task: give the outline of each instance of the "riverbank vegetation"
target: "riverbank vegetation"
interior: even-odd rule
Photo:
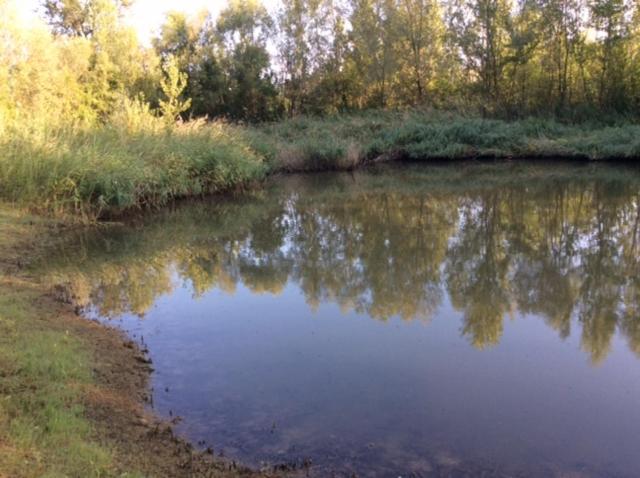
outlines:
[[[595,123],[567,124],[549,119],[531,118],[514,121],[481,118],[434,111],[409,110],[402,112],[375,111],[318,118],[301,117],[281,122],[265,124],[251,129],[249,137],[275,169],[303,170],[344,169],[365,162],[392,159],[406,159],[416,161],[439,159],[492,158],[500,159],[511,158],[622,159],[637,158],[640,154],[640,126],[623,122],[611,125]]]
[[[434,112],[373,112],[318,118],[298,118],[276,123],[241,127],[219,122],[209,123],[197,120],[168,126],[162,118],[154,116],[139,103],[134,103],[101,127],[23,129],[18,125],[7,128],[2,138],[4,155],[0,159],[0,194],[5,200],[43,212],[70,216],[89,221],[135,208],[160,206],[175,198],[207,194],[238,188],[261,179],[273,172],[351,169],[363,163],[399,159],[421,161],[433,159],[509,158],[633,159],[640,155],[640,126],[632,124],[605,126],[595,124],[569,125],[550,120],[531,119],[512,121],[471,118]]]
[[[152,205],[159,206],[172,198],[210,193],[230,189],[239,184],[263,177],[265,168],[262,159],[245,144],[241,133],[231,126],[196,121],[168,126],[162,119],[142,110],[137,110],[126,108],[124,122],[116,118],[101,126],[48,127],[38,130],[23,129],[20,122],[7,128],[2,139],[3,155],[0,159],[0,181],[3,199],[22,205],[26,205],[46,213],[69,214],[81,219],[91,220],[100,217],[104,213],[115,213],[131,208]],[[135,116],[127,116],[133,110]]]
[[[454,2],[441,5],[433,0],[405,1],[283,1],[278,12],[269,12],[256,0],[232,0],[216,18],[205,12],[193,19],[172,11],[150,47],[143,46],[123,20],[127,2],[104,0],[42,2],[42,21],[25,27],[12,14],[11,2],[3,0],[1,7],[0,89],[0,200],[41,211],[90,221],[133,208],[161,205],[174,198],[212,193],[245,186],[272,172],[352,168],[368,161],[391,159],[429,159],[551,157],[594,159],[636,159],[640,150],[640,127],[634,122],[638,112],[638,11],[619,0],[561,5],[530,2],[509,10],[500,1]]]

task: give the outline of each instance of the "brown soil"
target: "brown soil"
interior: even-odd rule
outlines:
[[[0,217],[0,242],[3,246],[0,251],[0,278],[3,284],[16,289],[30,289],[39,292],[35,306],[42,312],[39,319],[43,329],[62,330],[81,339],[93,353],[95,381],[83,391],[85,412],[94,426],[97,440],[114,451],[116,465],[119,471],[139,470],[147,476],[163,477],[268,477],[293,476],[285,471],[255,471],[229,460],[214,456],[209,452],[197,450],[188,442],[174,434],[171,423],[154,416],[146,405],[150,399],[149,378],[152,368],[142,350],[119,331],[81,317],[70,303],[64,303],[57,299],[54,291],[48,290],[34,277],[25,272],[24,266],[44,252],[47,243],[53,241],[61,225],[39,220],[20,220]]]

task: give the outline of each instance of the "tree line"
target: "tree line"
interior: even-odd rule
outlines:
[[[123,98],[141,98],[158,108],[161,100],[186,117],[219,117],[252,122],[305,114],[324,114],[374,108],[426,107],[477,112],[489,116],[513,117],[539,115],[584,119],[605,113],[635,115],[640,111],[640,8],[637,0],[281,0],[278,10],[270,13],[258,0],[231,0],[216,17],[205,11],[191,17],[179,12],[169,12],[150,48],[142,45],[133,30],[122,21],[132,0],[43,0],[40,10],[51,32],[19,32],[4,13],[0,33],[3,37],[0,96],[23,105],[45,98],[46,102],[63,102],[66,111],[99,117],[109,114]],[[0,9],[5,8],[9,0],[0,0]],[[23,57],[25,42],[30,56]]]
[[[232,0],[216,20],[206,13],[190,19],[179,13],[171,13],[154,43],[156,52],[162,57],[171,54],[179,56],[181,68],[189,74],[189,96],[194,99],[193,114],[223,115],[252,120],[299,114],[320,114],[369,108],[426,106],[450,109],[470,108],[486,114],[512,116],[536,114],[561,116],[599,112],[636,113],[640,104],[640,12],[637,1],[613,0],[327,0],[282,0],[280,10],[272,17],[256,0]]]

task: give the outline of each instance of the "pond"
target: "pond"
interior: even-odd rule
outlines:
[[[87,316],[121,328],[148,348],[153,364],[153,408],[163,417],[182,417],[176,431],[203,446],[256,467],[285,463],[305,464],[311,476],[530,476],[640,476],[640,170],[620,165],[508,162],[382,166],[351,173],[330,173],[272,178],[262,189],[238,196],[187,202],[113,226],[71,235],[51,253],[42,275],[68,289]]]

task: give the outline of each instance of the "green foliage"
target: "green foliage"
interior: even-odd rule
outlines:
[[[80,476],[95,477],[112,475],[111,453],[93,441],[91,426],[83,416],[80,404],[80,387],[92,383],[90,361],[86,351],[78,340],[61,331],[41,330],[38,325],[39,310],[34,306],[35,298],[29,291],[19,291],[4,284],[0,288],[0,373],[2,377],[0,408],[0,449],[9,442],[13,448],[5,448],[0,455],[0,474],[5,473],[9,476]]]
[[[283,78],[281,85],[284,103],[291,114],[331,112],[358,109],[425,105],[442,109],[473,111],[484,116],[513,118],[540,115],[577,119],[594,116],[601,112],[613,112],[637,115],[638,110],[630,100],[637,98],[638,4],[619,0],[549,0],[515,3],[502,0],[455,0],[444,2],[425,0],[376,0],[320,1],[286,0],[278,21],[280,34],[279,57]]]
[[[0,17],[6,42],[0,44],[0,75],[7,80],[0,89],[0,149],[0,198],[58,214],[71,213],[88,220],[130,208],[160,205],[173,198],[220,191],[263,177],[265,170],[262,160],[247,145],[237,128],[220,123],[206,124],[203,120],[174,125],[174,118],[189,107],[189,101],[181,98],[186,80],[174,56],[165,56],[165,77],[157,82],[165,96],[160,104],[164,118],[158,117],[142,98],[146,96],[138,86],[146,82],[144,74],[136,78],[135,64],[142,49],[122,29],[114,15],[103,15],[89,38],[60,36],[55,38],[41,27],[30,29],[14,27],[10,15]],[[130,45],[122,51],[118,49],[123,45]]]
[[[3,199],[33,206],[41,210],[61,214],[70,212],[90,220],[107,213],[116,213],[126,209],[161,205],[174,198],[222,191],[262,177],[266,171],[263,162],[243,141],[242,135],[233,127],[219,123],[207,124],[202,121],[179,124],[167,129],[165,121],[152,115],[143,102],[129,102],[123,105],[124,110],[113,116],[106,126],[70,129],[58,127],[38,131],[24,130],[19,123],[12,126],[0,140],[1,147],[5,153],[0,159],[0,195]]]
[[[205,11],[191,18],[187,18],[183,13],[173,11],[168,13],[164,23],[161,27],[159,36],[153,39],[154,49],[161,58],[165,59],[169,57],[174,58],[180,71],[187,73],[187,83],[184,95],[192,100],[192,107],[190,113],[201,116],[209,113],[213,116],[217,116],[224,84],[219,81],[219,70],[217,66],[217,60],[210,50],[208,36],[205,41],[204,29],[208,21],[208,15]]]
[[[0,102],[28,103],[41,110],[51,102],[90,121],[108,118],[122,96],[135,97],[142,92],[154,108],[159,107],[164,74],[161,65],[171,56],[186,78],[182,94],[192,102],[181,106],[186,117],[222,117],[239,121],[257,122],[302,114],[328,114],[373,108],[425,107],[471,112],[487,117],[522,118],[533,115],[582,121],[604,113],[637,117],[639,104],[640,26],[638,3],[621,0],[548,0],[515,2],[496,0],[283,0],[281,9],[272,17],[259,0],[229,0],[216,19],[205,10],[190,18],[179,12],[169,12],[152,49],[140,46],[133,31],[122,22],[130,0],[42,0],[42,11],[56,39],[47,39],[47,34],[21,31],[3,10],[3,66],[0,70]],[[267,38],[277,49],[275,56],[267,46]],[[175,105],[166,116],[176,116]],[[23,44],[30,54],[21,54]]]
[[[594,124],[563,124],[556,121],[532,118],[518,121],[493,120],[439,113],[417,111],[400,113],[376,111],[366,113],[316,118],[303,117],[250,129],[251,144],[266,157],[273,168],[291,170],[346,169],[367,161],[395,159],[423,160],[434,159],[463,159],[472,157],[503,158],[552,157],[559,158],[606,159],[638,158],[639,150],[640,126],[632,124],[609,126]]]
[[[273,22],[262,5],[254,0],[232,1],[215,22],[205,11],[191,19],[178,12],[169,13],[161,29],[160,36],[154,40],[154,47],[160,57],[176,56],[180,70],[187,74],[185,94],[193,100],[188,112],[193,115],[215,117],[224,116],[235,120],[256,121],[274,119],[279,115],[279,104],[278,95],[270,69],[270,58],[266,48],[266,41],[273,31]]]
[[[191,104],[191,99],[182,100],[181,97],[187,85],[187,75],[179,70],[175,57],[170,56],[165,59],[163,67],[165,78],[161,79],[160,84],[161,89],[166,99],[159,102],[160,110],[164,118],[171,122],[178,118],[180,114],[188,110]]]
[[[640,37],[638,3],[619,0],[544,0],[511,3],[505,0],[452,0],[444,3],[431,0],[283,0],[281,9],[272,17],[259,0],[230,0],[216,19],[204,10],[190,19],[180,12],[169,12],[152,49],[140,47],[133,33],[121,21],[129,2],[124,0],[45,0],[42,7],[55,36],[71,50],[59,67],[68,68],[76,87],[64,96],[72,106],[104,121],[123,95],[133,97],[142,92],[155,108],[159,106],[163,74],[161,64],[172,56],[187,79],[182,94],[192,102],[183,105],[185,116],[223,117],[240,121],[257,122],[302,114],[329,114],[371,108],[426,107],[473,112],[486,117],[521,118],[532,115],[577,120],[588,119],[602,113],[637,116],[640,97],[638,83]],[[52,65],[43,65],[37,75],[51,75]],[[274,56],[267,47],[267,38],[278,48]],[[173,106],[166,116],[176,115]],[[38,69],[30,60],[29,68]]]
[[[222,54],[221,62],[227,75],[228,94],[226,100],[228,106],[226,112],[232,118],[253,121],[273,119],[277,116],[277,93],[270,74],[270,58],[266,48],[267,39],[273,32],[273,22],[263,5],[257,0],[231,0],[227,8],[221,12],[215,26],[215,35]]]
[[[105,17],[112,16],[118,14],[122,9],[127,7],[131,4],[132,0],[43,0],[42,4],[46,19],[56,33],[61,34],[80,36],[88,37],[96,33]]]

